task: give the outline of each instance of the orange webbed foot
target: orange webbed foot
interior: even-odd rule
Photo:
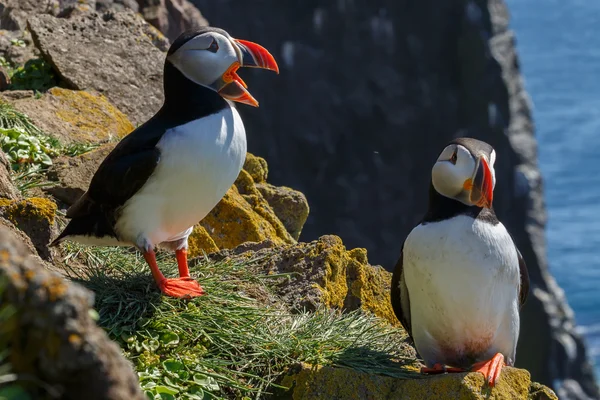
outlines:
[[[421,373],[426,374],[435,374],[450,373],[454,373],[465,372],[465,370],[460,368],[451,367],[444,365],[440,363],[436,363],[432,368],[426,367],[422,367],[421,369]]]
[[[479,372],[483,374],[486,380],[491,387],[494,387],[498,381],[500,377],[502,368],[505,364],[503,354],[497,353],[493,358],[487,361],[477,363],[472,366],[471,371],[475,372]]]
[[[164,279],[157,283],[161,292],[168,296],[178,298],[192,298],[202,296],[204,291],[197,281],[189,277],[183,277],[185,278],[168,279]]]

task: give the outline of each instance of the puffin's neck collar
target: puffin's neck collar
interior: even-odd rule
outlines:
[[[430,183],[428,209],[421,223],[424,224],[433,222],[437,222],[449,219],[459,215],[465,215],[474,218],[482,219],[495,225],[499,222],[494,212],[493,208],[483,208],[475,206],[470,206],[458,201],[442,195],[436,191],[432,183]]]
[[[229,106],[228,102],[217,93],[210,89],[192,82],[181,73],[177,68],[167,61],[164,68],[164,90],[165,100],[162,108],[160,112],[163,116],[176,120],[180,123],[184,123],[204,117],[215,113]]]

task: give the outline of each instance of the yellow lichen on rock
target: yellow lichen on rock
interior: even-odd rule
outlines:
[[[320,238],[317,245],[311,253],[314,255],[321,254],[325,255],[326,281],[320,288],[323,295],[324,304],[332,307],[350,309],[361,309],[369,311],[395,325],[399,324],[392,309],[389,294],[391,279],[391,274],[380,267],[371,266],[368,262],[366,249],[358,248],[347,251],[340,237],[332,235]]]
[[[252,173],[242,169],[234,184],[217,205],[195,228],[189,239],[190,244],[189,253],[191,257],[201,255],[203,251],[208,253],[220,250],[233,248],[245,242],[260,242],[270,238],[275,244],[288,244],[295,243],[295,239],[289,233],[270,205],[257,188],[252,175],[260,179],[266,178],[266,162],[258,157],[248,154],[246,164],[251,169]],[[207,240],[206,234],[211,238],[212,242]]]
[[[9,98],[5,99],[17,110],[28,115],[34,124],[46,133],[58,139],[62,144],[81,143],[102,143],[125,136],[135,128],[125,115],[109,102],[103,95],[94,92],[70,90],[56,87],[51,89],[39,98],[35,98],[32,91],[29,96],[22,96],[15,99]]]
[[[275,292],[292,310],[314,310],[323,305],[339,309],[351,310],[364,309],[395,325],[399,324],[392,310],[389,295],[391,279],[391,274],[380,267],[369,265],[366,249],[357,249],[347,250],[340,237],[333,235],[327,235],[309,243],[298,243],[287,245],[278,245],[271,240],[260,243],[250,244],[231,250],[225,250],[211,256],[215,259],[229,258],[244,261],[252,258],[261,260],[259,265],[253,266],[260,274],[282,274],[289,275],[274,287]]]
[[[360,303],[362,308],[370,311],[394,325],[400,325],[392,308],[390,298],[391,273],[379,266],[372,266],[368,264],[367,254],[366,249],[359,248],[348,251],[348,255],[350,259],[347,268],[348,294],[346,300],[347,307],[351,302],[356,301]]]
[[[0,216],[7,220],[6,224],[2,223],[2,218],[0,218],[0,224],[20,230],[27,235],[38,254],[44,259],[48,259],[50,255],[47,245],[52,235],[57,207],[55,203],[45,198],[29,198],[24,200],[10,200],[0,199]],[[27,240],[25,245],[30,245]]]
[[[57,117],[68,123],[74,124],[82,132],[80,134],[97,135],[99,128],[103,128],[103,132],[107,139],[116,138],[122,138],[132,131],[134,127],[127,117],[114,106],[101,94],[84,91],[75,91],[59,88],[53,88],[49,90],[50,95],[61,101],[62,105],[56,112]]]
[[[202,225],[196,225],[193,232],[188,239],[188,253],[194,256],[202,255],[203,253],[207,254],[215,252],[219,250],[217,246],[214,241]]]
[[[315,367],[307,365],[302,365],[289,373],[281,380],[280,385],[289,388],[288,396],[295,400],[341,399],[348,400],[387,399],[395,400],[450,399],[481,400],[485,399],[508,400],[529,399],[532,385],[529,373],[525,370],[507,367],[503,369],[501,379],[495,387],[491,388],[484,383],[483,375],[476,373],[463,373],[439,375],[420,379],[401,379],[385,376],[380,376],[343,368],[323,367]],[[558,399],[548,388],[548,400]]]
[[[14,223],[17,223],[19,217],[33,218],[44,221],[50,225],[54,223],[57,207],[55,203],[45,198],[31,198],[20,201],[0,199],[0,208],[3,208],[2,213],[9,220]]]
[[[279,244],[287,243],[287,238],[280,237],[275,227],[254,209],[239,192],[236,186],[233,186],[215,208],[202,220],[200,224],[212,238],[216,246],[220,249],[229,249],[237,246],[245,242],[259,242],[268,238]],[[198,255],[191,252],[190,255]]]
[[[247,171],[253,179],[256,184],[265,183],[268,175],[268,166],[265,159],[261,157],[258,157],[248,152],[247,154],[243,169]]]

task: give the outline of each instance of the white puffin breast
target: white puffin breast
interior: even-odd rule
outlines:
[[[234,182],[243,166],[247,148],[244,125],[236,109],[229,106],[219,112],[174,128],[167,130],[157,145],[161,152],[160,161],[151,177],[138,193],[126,202],[122,210],[120,219],[116,222],[116,230],[120,237],[139,245],[148,244],[157,246],[160,242],[175,240],[185,236],[187,230],[207,215],[221,199]]]
[[[432,365],[437,362],[444,363],[481,353],[482,360],[491,358],[497,352],[502,353],[509,363],[513,361],[519,330],[519,299],[520,275],[517,251],[511,237],[501,222],[495,225],[463,215],[446,220],[417,226],[407,237],[403,251],[403,265],[406,283],[410,297],[411,321],[412,332],[417,349],[427,364]]]

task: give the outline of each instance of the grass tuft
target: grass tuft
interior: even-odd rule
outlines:
[[[122,347],[137,369],[142,387],[151,399],[201,399],[260,398],[277,387],[278,378],[292,366],[302,362],[317,365],[330,365],[401,378],[414,378],[419,375],[407,368],[416,362],[407,353],[406,335],[403,330],[393,327],[373,316],[358,311],[345,313],[323,308],[313,312],[292,313],[279,303],[251,298],[250,293],[269,292],[270,277],[256,274],[249,265],[226,261],[216,263],[204,259],[192,270],[208,294],[189,301],[161,297],[140,254],[124,248],[85,248],[75,244],[66,244],[66,263],[73,266],[71,277],[95,292],[98,321]],[[176,276],[177,267],[171,254],[159,255],[159,264],[166,276]],[[86,264],[85,270],[75,269],[75,260]]]

